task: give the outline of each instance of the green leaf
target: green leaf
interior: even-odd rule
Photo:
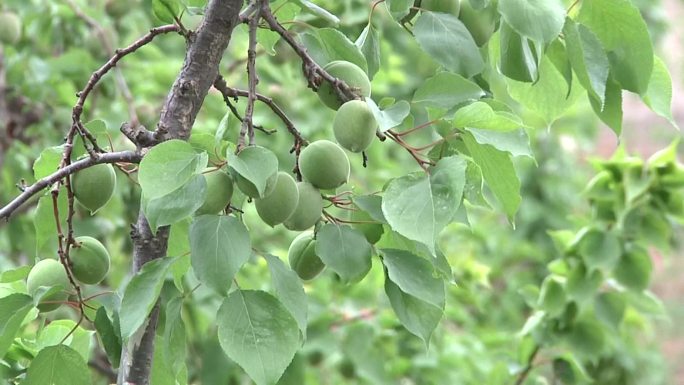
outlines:
[[[639,291],[644,290],[648,287],[652,270],[652,263],[651,258],[646,249],[640,246],[634,245],[630,245],[620,259],[614,271],[614,275],[618,282],[631,289]]]
[[[385,292],[395,313],[404,327],[410,332],[423,340],[427,348],[429,345],[430,337],[442,318],[443,313],[442,309],[419,299],[402,291],[397,285],[388,278],[385,281]]]
[[[183,297],[174,297],[166,303],[166,308],[164,330],[164,337],[162,340],[162,348],[169,368],[173,371],[174,377],[177,376],[181,369],[183,368],[186,356],[186,336],[185,325],[181,315],[183,301]]]
[[[587,270],[583,264],[577,264],[571,271],[568,277],[566,285],[566,291],[569,297],[576,301],[581,302],[591,297],[593,297],[600,286],[603,282],[603,276],[600,270],[587,271]]]
[[[473,128],[500,131],[510,131],[518,129],[524,126],[519,117],[511,113],[503,111],[494,111],[487,103],[481,102],[475,102],[460,108],[455,113],[453,123],[453,127],[464,128]]]
[[[185,185],[192,177],[201,173],[206,166],[208,160],[206,152],[198,155],[189,143],[179,140],[169,140],[155,146],[145,155],[140,164],[138,178],[142,191],[146,198],[150,200],[161,197],[170,193]]]
[[[459,156],[443,157],[431,171],[430,176],[423,174],[411,174],[392,180],[387,187],[382,202],[382,212],[393,230],[412,240],[420,242],[427,246],[433,255],[435,251],[435,240],[441,230],[452,221],[458,209],[463,193],[465,182],[466,161]]]
[[[7,352],[18,332],[24,319],[29,312],[34,307],[33,300],[30,296],[23,294],[16,293],[0,298],[0,358],[3,358]]]
[[[12,269],[8,269],[0,273],[0,283],[8,283],[26,279],[32,267],[32,266],[27,265]]]
[[[235,290],[224,301],[217,313],[218,336],[221,347],[230,358],[243,368],[253,381],[258,385],[268,385],[275,384],[289,365],[300,345],[298,327],[295,320],[287,309],[274,297],[264,291]]]
[[[568,18],[563,29],[568,56],[572,67],[575,72],[580,83],[594,98],[600,100],[601,110],[605,101],[606,84],[609,76],[610,64],[607,55],[602,46],[598,38],[592,31],[583,25],[575,23],[572,19]]]
[[[274,14],[280,21],[293,21],[300,11],[300,7],[296,4],[288,0],[281,0],[276,2],[271,2],[270,7],[275,11]],[[257,28],[257,41],[266,51],[270,55],[274,55],[277,53],[274,49],[275,44],[281,39],[281,36],[276,32],[263,28]]]
[[[322,28],[316,30],[315,34],[309,33],[302,35],[307,37],[304,42],[308,49],[312,44],[314,49],[319,51],[318,57],[314,56],[319,65],[324,65],[335,60],[342,60],[350,62],[358,66],[366,72],[368,72],[368,67],[365,56],[361,51],[359,47],[349,40],[343,33],[336,29],[330,28]]]
[[[582,238],[579,243],[579,251],[589,270],[598,269],[606,271],[611,271],[620,258],[622,252],[621,243],[617,236],[612,232],[606,232],[598,230],[589,230]]]
[[[301,385],[306,383],[306,367],[307,363],[304,357],[300,354],[296,354],[291,362],[277,383],[277,385]]]
[[[546,55],[555,67],[564,78],[570,92],[572,88],[573,71],[572,68],[565,45],[562,43],[560,37],[550,43],[546,50]]]
[[[605,337],[602,326],[597,321],[586,319],[575,323],[566,337],[566,339],[573,351],[588,358],[598,357],[601,353],[605,344]]]
[[[295,272],[288,268],[284,262],[279,258],[268,254],[264,256],[267,260],[271,276],[272,285],[279,300],[289,311],[296,321],[303,336],[306,338],[307,320],[307,297],[301,281]]]
[[[152,0],[152,11],[154,16],[160,21],[167,23],[174,23],[175,17],[179,15],[180,11],[180,3],[176,0]]]
[[[380,40],[378,31],[369,22],[366,26],[357,39],[355,44],[361,51],[365,57],[367,62],[368,69],[367,73],[371,81],[380,68],[381,63],[380,60]]]
[[[278,171],[278,159],[274,153],[268,149],[263,147],[256,146],[248,147],[249,151],[242,150],[237,156],[231,152],[228,155],[228,164],[234,171],[252,183],[256,188],[260,196],[264,193],[268,182]]]
[[[143,192],[141,206],[151,228],[155,233],[159,227],[173,224],[189,216],[197,210],[203,204],[207,192],[206,180],[203,175],[195,175],[184,185],[168,194],[152,199],[147,199]]]
[[[502,74],[511,79],[522,82],[533,82],[537,80],[539,75],[538,70],[539,56],[533,51],[534,43],[521,36],[509,26],[506,22],[502,21],[499,34],[500,38],[500,58],[499,67]]]
[[[672,91],[672,81],[668,70],[662,59],[656,56],[654,59],[654,65],[653,69],[646,93],[642,98],[645,103],[657,114],[665,118],[674,126],[678,128],[678,126],[672,115],[671,107]]]
[[[62,154],[64,150],[64,145],[47,147],[40,154],[33,164],[34,179],[38,180],[57,171],[60,162],[62,158]]]
[[[487,184],[501,204],[510,221],[512,221],[516,213],[521,202],[520,189],[520,181],[517,175],[509,154],[496,149],[492,146],[479,144],[471,133],[466,133],[462,138],[474,162],[480,167],[483,177]]]
[[[193,270],[200,281],[220,294],[225,295],[231,287],[234,276],[251,255],[251,244],[248,232],[243,223],[233,216],[202,215],[193,219],[190,229],[191,262]]]
[[[382,197],[378,195],[362,195],[358,196],[354,196],[352,199],[354,204],[360,209],[364,211],[370,215],[372,219],[381,223],[387,223],[387,222],[382,211]]]
[[[77,325],[75,321],[66,319],[56,320],[51,322],[41,330],[36,341],[36,348],[39,350],[49,346],[63,344],[69,346],[80,354],[84,361],[88,361],[90,357],[91,343],[94,332],[83,328]]]
[[[444,309],[445,299],[445,285],[442,279],[435,277],[432,264],[427,260],[404,250],[392,249],[381,249],[380,252],[383,258],[383,264],[385,265],[389,279],[399,287],[404,292],[440,309]]]
[[[126,288],[122,299],[120,313],[120,323],[121,337],[123,341],[127,341],[143,324],[146,318],[153,308],[161,291],[167,271],[171,263],[175,261],[175,258],[161,258],[149,262],[142,266],[141,270],[133,277]]]
[[[394,19],[398,21],[405,17],[405,16],[409,14],[410,10],[414,3],[414,0],[386,0],[385,2],[388,10]]]
[[[610,75],[607,84],[606,82],[605,99],[604,103],[601,109],[601,102],[589,96],[590,103],[594,111],[604,123],[610,127],[617,135],[621,135],[622,123],[622,118],[623,114],[622,109],[622,91],[618,83]]]
[[[436,61],[449,71],[460,74],[467,78],[480,73],[484,68],[484,62],[477,46],[471,35],[464,25],[456,16],[444,13],[422,12],[416,21],[413,32],[420,47]]]
[[[612,72],[622,88],[643,95],[647,90],[653,68],[654,54],[651,39],[648,32],[647,26],[638,9],[630,0],[583,1],[577,20],[582,24],[588,27],[599,39],[608,55]]]
[[[340,22],[339,18],[330,12],[308,0],[296,0],[302,7],[310,12],[315,15],[320,17],[329,22],[336,25]]]
[[[626,303],[623,295],[617,292],[612,291],[601,293],[595,298],[594,309],[595,313],[598,319],[604,322],[617,331],[624,315],[626,308]]]
[[[364,98],[370,108],[379,126],[380,131],[383,132],[400,125],[409,114],[410,112],[410,106],[408,102],[402,100],[382,110],[379,108],[371,98]]]
[[[460,75],[447,72],[441,72],[424,81],[416,91],[413,98],[413,103],[419,104],[428,107],[435,107],[449,109],[457,105],[465,102],[482,98],[485,94],[483,90],[476,84]]]
[[[500,0],[498,6],[498,10],[504,20],[519,34],[533,40],[539,44],[551,43],[559,34],[563,26],[565,15],[565,10],[561,2],[557,0]]]
[[[346,225],[326,224],[319,229],[316,235],[316,253],[326,266],[333,270],[345,281],[353,282],[361,280],[368,272],[371,267],[371,262],[372,250],[370,245],[363,234],[358,230]]]
[[[113,368],[119,368],[120,360],[122,346],[120,335],[120,331],[116,329],[111,320],[110,320],[104,307],[101,307],[97,310],[94,324],[98,335],[106,353],[107,357]]]
[[[581,93],[573,91],[568,95],[569,89],[564,77],[547,57],[544,57],[539,66],[539,79],[534,83],[519,82],[511,79],[505,79],[508,86],[509,95],[524,107],[533,111],[541,117],[548,124],[550,124],[574,104],[576,99]],[[574,87],[575,90],[580,87]]]
[[[21,384],[28,385],[92,385],[90,371],[86,363],[78,352],[68,346],[62,345],[55,345],[41,350],[36,357],[32,360],[27,372],[26,378]]]
[[[544,281],[542,285],[538,301],[539,309],[544,311],[552,317],[560,315],[565,308],[566,298],[563,286],[559,283],[557,279],[552,276],[548,276]]]
[[[490,130],[470,128],[465,129],[471,133],[476,141],[481,144],[488,144],[499,150],[507,152],[513,156],[527,156],[534,159],[530,145],[530,141],[525,130],[520,129],[504,132],[499,132]]]

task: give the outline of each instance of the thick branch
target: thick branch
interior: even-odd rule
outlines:
[[[32,185],[24,189],[23,192],[2,208],[0,210],[0,219],[9,219],[10,215],[25,202],[42,190],[56,183],[65,177],[81,170],[97,164],[125,162],[130,163],[138,163],[141,158],[141,154],[131,151],[125,151],[121,152],[116,152],[97,154],[93,157],[88,157],[74,162],[50,175],[43,178]]]
[[[205,16],[196,34],[191,34],[188,40],[189,45],[183,66],[170,92],[162,109],[160,121],[154,135],[162,140],[175,139],[188,139],[194,122],[206,96],[218,73],[218,68],[223,54],[228,45],[232,32],[238,21],[243,0],[211,0],[206,7]],[[118,384],[148,385],[150,372],[152,364],[151,359],[154,348],[154,336],[156,331],[158,310],[150,314],[143,333],[138,333],[123,347],[120,373],[118,379]],[[154,234],[151,230],[142,210],[134,227],[131,236],[134,244],[133,271],[137,272],[146,262],[165,256],[168,245],[169,226],[162,227]]]

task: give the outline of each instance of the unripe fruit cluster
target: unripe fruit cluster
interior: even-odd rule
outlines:
[[[37,295],[40,287],[48,289],[50,294],[42,296],[37,307],[41,312],[49,312],[57,309],[68,297],[68,292],[71,285],[64,267],[57,259],[45,259],[36,263],[30,271],[27,278],[27,289],[29,294],[33,296]],[[99,284],[106,276],[110,267],[110,256],[104,245],[94,238],[85,236],[75,238],[76,244],[70,249],[71,272],[76,280],[84,284]]]

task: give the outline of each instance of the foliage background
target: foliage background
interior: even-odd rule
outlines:
[[[421,383],[485,383],[502,370],[501,359],[518,353],[510,344],[528,316],[519,289],[528,284],[539,284],[555,251],[545,231],[573,227],[589,209],[580,193],[594,172],[586,159],[597,153],[606,158],[616,149],[616,135],[592,118],[588,104],[582,102],[547,130],[543,123],[527,111],[518,111],[538,127],[529,132],[539,167],[525,158],[516,164],[523,180],[523,203],[513,230],[498,213],[481,212],[472,232],[456,224],[446,229],[440,241],[460,284],[449,291],[446,316],[435,333],[433,344],[426,354],[422,342],[402,329],[382,294],[382,269],[376,265],[362,284],[350,287],[339,284],[330,273],[306,286],[311,297],[309,338],[301,357],[306,367],[307,384],[392,383],[392,378],[407,376]],[[24,22],[24,37],[20,46],[4,48],[5,67],[13,95],[21,95],[17,115],[36,114],[36,118],[0,157],[0,203],[16,195],[15,182],[23,178],[30,184],[33,164],[43,147],[58,145],[69,124],[75,92],[107,56],[100,41],[66,2],[6,0],[0,6],[18,11]],[[671,319],[660,318],[639,328],[637,343],[626,349],[618,366],[630,373],[629,383],[668,384],[684,382],[684,304],[682,300],[684,262],[671,249],[666,253],[655,251],[654,291],[662,297]],[[282,105],[304,135],[312,139],[329,137],[333,111],[324,108],[305,86],[298,63],[289,48],[278,45],[276,59],[259,61],[260,89]],[[182,63],[184,48],[182,38],[163,36],[128,59],[120,66],[134,95],[137,112],[148,128],[153,128],[163,101]],[[376,13],[383,25],[382,55],[383,67],[373,81],[373,97],[378,100],[387,95],[409,100],[417,84],[437,67],[383,12]],[[121,177],[115,197],[95,218],[81,213],[76,224],[77,233],[105,239],[115,264],[107,283],[114,288],[127,280],[131,247],[128,224],[134,221],[137,211],[136,189]],[[217,304],[206,288],[197,289],[193,307],[186,308],[190,343],[188,357],[196,379],[209,385],[232,375],[235,383],[245,383],[240,370],[224,358],[208,323]],[[684,5],[677,0],[643,1],[638,2],[673,77],[675,121],[684,122],[684,100],[682,96],[682,53]],[[625,120],[622,140],[629,151],[648,156],[678,135],[667,122],[646,109],[636,97],[625,101]],[[364,192],[379,191],[386,180],[416,166],[401,149],[375,142],[369,152],[370,168],[362,169],[359,159],[352,159],[354,184]],[[102,1],[74,2],[101,23],[116,46],[124,46],[148,30],[152,23],[149,0],[134,2],[124,20],[106,15]],[[26,215],[0,225],[0,271],[32,263],[34,256],[27,253],[42,235],[33,228],[32,210]],[[127,117],[127,107],[111,75],[103,81],[83,120],[102,119],[106,122],[114,149],[124,149],[128,144],[118,133],[118,127]],[[280,228],[272,230],[260,222],[250,204],[245,217],[255,246],[283,257],[294,234]],[[318,2],[341,18],[340,30],[357,37],[368,14],[368,3],[360,0]],[[219,128],[226,109],[219,94],[209,94],[190,141],[198,145]],[[229,83],[246,89],[242,68],[246,50],[246,28],[237,28],[222,68]],[[281,132],[269,137],[259,136],[259,144],[278,150],[285,169],[291,168],[290,137]],[[237,281],[247,287],[263,287],[268,267],[259,259],[242,271]],[[256,119],[266,127],[278,127],[279,122],[263,105],[257,105]],[[306,24],[325,25],[320,18],[303,15],[293,28],[306,30]],[[38,256],[55,251],[49,239],[37,249]],[[236,137],[237,123],[229,118],[227,137]],[[163,383],[163,368],[157,367],[152,377]],[[356,368],[353,379],[344,377],[349,366]],[[53,316],[75,317],[66,308]],[[200,18],[188,17],[189,27]]]

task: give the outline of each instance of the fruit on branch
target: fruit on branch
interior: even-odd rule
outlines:
[[[483,9],[479,10],[474,9],[468,0],[464,0],[461,5],[459,16],[459,18],[471,34],[475,42],[479,46],[483,46],[490,38],[495,31],[498,15],[495,6],[491,5]]]
[[[371,86],[369,78],[363,69],[352,63],[345,61],[334,61],[327,64],[324,68],[330,75],[344,82],[358,95],[362,97],[369,97],[371,93]],[[338,96],[334,86],[325,80],[320,86],[318,90],[318,96],[325,105],[333,109],[337,110],[343,103]]]
[[[423,0],[421,4],[421,8],[431,11],[435,12],[439,12],[451,14],[458,17],[460,10],[460,0]],[[464,1],[470,1],[466,0]]]
[[[44,259],[35,264],[28,274],[27,281],[27,289],[29,294],[34,296],[40,287],[60,287],[59,291],[50,294],[42,297],[37,307],[40,312],[49,312],[54,310],[61,306],[59,302],[64,301],[68,298],[68,294],[66,290],[69,288],[70,284],[68,277],[64,268],[60,262],[54,259]],[[55,302],[53,303],[45,303],[47,302]]]
[[[347,156],[343,149],[333,142],[326,140],[318,140],[310,144],[301,151],[299,159],[299,168],[302,174],[303,178],[317,188],[322,189],[333,189],[342,185],[348,181],[350,170],[350,164]]]
[[[21,20],[18,15],[12,12],[0,12],[0,42],[11,45],[16,43],[20,40],[22,31],[22,25]]]
[[[353,223],[352,227],[362,232],[369,243],[374,244],[379,241],[384,231],[383,226],[372,218],[367,212],[360,210],[356,210],[351,212],[350,220],[357,223]]]
[[[208,168],[203,175],[204,175],[206,182],[206,197],[204,202],[196,212],[197,215],[210,214],[217,214],[227,206],[232,198],[233,190],[233,179],[224,171]]]
[[[87,236],[82,236],[75,239],[77,245],[70,249],[71,270],[74,276],[78,281],[87,284],[96,284],[102,281],[108,273],[110,266],[110,256],[104,245],[94,238]]]
[[[109,201],[113,194],[116,184],[116,175],[112,164],[98,164],[91,167],[81,170],[74,174],[72,181],[72,190],[79,203],[88,209],[91,213],[95,213]]]
[[[335,116],[333,123],[333,130],[335,138],[340,145],[350,151],[358,153],[366,150],[372,142],[378,128],[378,124],[369,106],[365,101],[357,100],[353,100],[345,103],[340,107]]]
[[[300,278],[304,280],[310,280],[316,277],[325,267],[323,263],[316,254],[315,249],[316,242],[312,232],[305,232],[296,237],[291,244],[288,250],[288,255],[289,263],[293,271],[295,271]]]
[[[115,19],[119,19],[126,15],[130,10],[135,8],[135,5],[131,4],[133,1],[112,0],[108,0],[105,4],[105,10],[107,14],[111,17]]]
[[[352,362],[352,361],[348,359],[345,359],[339,364],[338,369],[339,371],[342,376],[347,379],[352,379],[356,378],[356,370],[355,366]]]
[[[278,172],[274,190],[267,196],[263,198],[255,200],[255,206],[258,214],[264,222],[272,227],[285,221],[293,214],[296,208],[299,197],[299,192],[295,180],[288,174],[284,172]]]
[[[319,190],[311,184],[307,182],[297,182],[298,196],[297,206],[292,214],[283,224],[287,229],[295,231],[304,231],[315,225],[321,217],[323,208],[323,200]]]

